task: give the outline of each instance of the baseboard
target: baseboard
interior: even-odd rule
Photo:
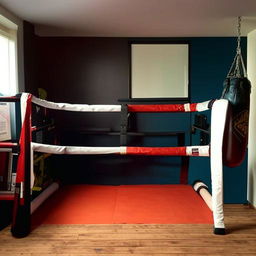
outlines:
[[[256,210],[256,206],[255,206],[252,204],[248,202],[249,209],[250,208]]]

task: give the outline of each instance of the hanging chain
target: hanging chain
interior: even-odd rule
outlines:
[[[241,16],[238,17],[237,30],[237,43],[236,54],[229,71],[227,77],[239,77],[237,78],[243,77],[247,77],[247,73],[245,67],[243,59],[241,52],[241,20],[242,22]]]
[[[237,46],[236,53],[237,51],[236,60],[236,66],[234,72],[235,70],[235,74],[237,77],[241,77],[240,67],[239,66],[241,58],[241,48],[240,44],[241,40],[241,16],[238,17],[237,32],[238,36],[237,37]]]
[[[241,53],[240,43],[241,41],[241,16],[238,17],[237,32],[238,35],[237,40],[237,53]]]

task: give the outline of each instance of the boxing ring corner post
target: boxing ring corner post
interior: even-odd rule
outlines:
[[[36,209],[52,194],[59,188],[59,183],[54,182],[37,197],[31,202],[31,193],[35,178],[34,176],[33,165],[34,165],[32,141],[31,126],[32,103],[33,95],[26,93],[22,93],[20,101],[21,113],[21,133],[19,143],[20,149],[17,166],[17,174],[15,192],[14,202],[13,207],[13,217],[11,227],[11,232],[14,237],[18,238],[22,238],[27,236],[31,231],[31,216]]]
[[[14,197],[13,208],[13,217],[11,227],[11,232],[14,237],[18,238],[22,238],[26,236],[30,233],[31,227],[30,204],[31,199],[30,190],[30,178],[31,156],[30,150],[31,134],[31,103],[32,95],[27,93],[22,93],[20,100],[21,114],[21,130],[19,142],[20,150],[18,158],[17,167],[17,171],[15,191]]]
[[[217,100],[213,103],[211,115],[211,145],[210,160],[211,174],[212,196],[212,207],[214,223],[214,234],[218,235],[222,235],[226,234],[225,226],[224,222],[223,201],[223,161],[222,150],[224,134],[225,127],[226,121],[226,117],[229,103],[228,100],[222,99]]]
[[[39,152],[45,153],[70,154],[112,154],[116,153],[127,154],[144,154],[146,150],[148,156],[150,152],[155,155],[163,154],[163,150],[165,155],[169,155],[180,154],[193,155],[193,147],[180,147],[181,152],[176,153],[178,149],[157,149],[136,147],[93,148],[60,146],[39,144],[31,142],[31,102],[35,103],[45,107],[50,107],[54,109],[72,111],[95,112],[106,112],[110,111],[119,112],[121,107],[118,105],[110,107],[93,105],[94,106],[85,105],[57,104],[40,100],[35,100],[31,94],[21,94],[25,100],[21,103],[22,123],[22,134],[20,142],[21,150],[18,162],[16,190],[15,194],[13,222],[12,225],[12,232],[15,237],[23,237],[29,234],[30,230],[30,223],[31,213],[40,205],[42,201],[58,188],[58,184],[54,185],[39,198],[35,201],[31,202],[30,193],[33,182],[33,174],[30,176],[31,171],[33,171],[33,152],[40,148]],[[214,223],[214,234],[225,234],[225,230],[223,208],[223,180],[222,157],[222,149],[228,102],[227,100],[222,99],[214,101],[212,106],[211,137],[211,150],[210,154],[211,166],[212,194],[212,207]],[[163,106],[168,109],[160,109],[160,112],[171,111],[178,111],[182,112],[191,111],[203,111],[209,109],[209,101],[202,104],[191,104],[188,106],[183,106],[173,110],[168,106]],[[196,156],[209,156],[209,145],[205,148],[202,147],[197,149]],[[146,105],[146,109],[136,109],[133,111],[151,111]]]

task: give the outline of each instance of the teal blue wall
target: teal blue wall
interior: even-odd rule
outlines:
[[[218,98],[221,94],[223,81],[229,69],[235,55],[236,43],[236,38],[194,38],[190,40],[191,44],[191,78],[190,82],[191,90],[191,102],[199,102],[207,99]],[[246,203],[247,194],[247,162],[246,159],[240,167],[232,168],[224,167],[224,200],[228,203]],[[189,181],[192,182],[197,179],[203,180],[206,184],[210,186],[210,172],[209,165],[210,163],[208,158],[190,158],[190,172]],[[246,38],[243,38],[242,43],[242,49],[243,53],[246,53]],[[198,142],[198,135],[192,135],[192,143],[195,144]],[[246,55],[244,59],[246,60]]]

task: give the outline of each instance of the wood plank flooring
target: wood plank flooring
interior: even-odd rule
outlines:
[[[0,232],[0,255],[6,256],[25,255],[98,255],[106,256],[115,255],[155,256],[178,255],[256,255],[256,210],[244,205],[225,205],[225,222],[229,233],[225,236],[217,236],[212,234],[212,225],[200,224],[128,224],[68,225],[42,225],[35,229],[28,237],[21,239],[16,239],[11,236],[10,231],[10,226]]]

